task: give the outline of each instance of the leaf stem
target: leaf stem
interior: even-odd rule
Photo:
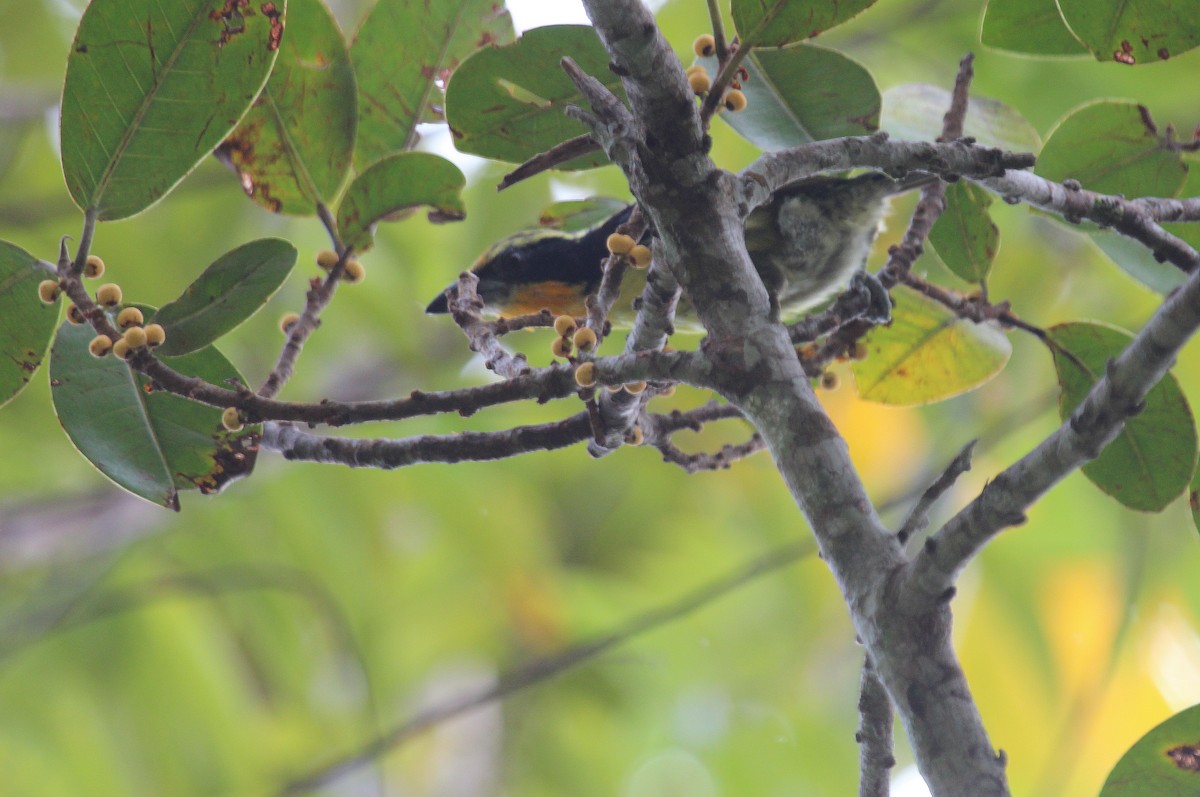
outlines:
[[[99,210],[93,207],[85,211],[83,227],[78,248],[71,266],[71,275],[76,276],[82,274],[85,263],[90,252],[90,248],[94,235]]]
[[[715,45],[715,49],[716,55],[719,61],[723,61],[728,55],[728,47],[721,12],[719,5],[718,0],[707,0],[707,5],[710,18]]]

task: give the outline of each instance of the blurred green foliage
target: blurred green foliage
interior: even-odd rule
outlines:
[[[122,495],[75,452],[57,427],[44,374],[0,417],[0,793],[18,795],[261,795],[321,763],[337,759],[420,709],[487,686],[503,673],[621,624],[809,531],[766,455],[724,472],[686,476],[648,450],[628,448],[594,462],[580,448],[497,463],[418,467],[388,473],[289,463],[264,455],[254,476],[211,498],[188,494],[177,516]],[[427,733],[317,793],[587,795],[846,794],[856,783],[855,708],[861,654],[829,572],[809,557],[534,689]],[[1198,551],[1187,508],[1180,500],[1159,516],[1130,513],[1075,474],[1032,510],[1028,524],[1005,533],[967,572],[955,604],[960,653],[994,743],[1006,750],[1015,794],[1092,795],[1122,752],[1150,726],[1200,698]],[[469,165],[466,222],[434,227],[419,217],[380,228],[366,283],[339,291],[284,398],[364,398],[475,384],[485,379],[450,322],[422,315],[424,304],[493,240],[531,223],[553,198],[627,194],[616,169],[534,179],[495,196],[504,165]],[[974,91],[1019,108],[1043,137],[1070,109],[1096,98],[1124,97],[1147,105],[1160,125],[1190,131],[1197,123],[1196,52],[1135,69],[1089,59],[1033,61],[978,48],[982,1],[892,0],[820,38],[870,68],[881,88],[906,83],[950,84],[960,55],[976,49]],[[1013,334],[1013,358],[1002,375],[976,392],[922,409],[882,408],[858,402],[848,387],[824,396],[889,523],[900,523],[906,503],[970,438],[982,437],[974,469],[943,503],[948,514],[1057,424],[1051,359],[1034,340]],[[133,219],[101,225],[94,246],[132,300],[158,306],[177,296],[204,266],[238,244],[268,235],[290,239],[301,251],[301,267],[262,312],[221,344],[252,385],[263,379],[282,343],[274,319],[302,304],[307,264],[326,243],[316,222],[273,216],[245,199],[235,177],[210,159],[165,201]],[[78,235],[80,220],[63,185],[51,123],[80,2],[0,0],[0,237],[52,261],[61,235]],[[999,202],[991,210],[1002,234],[989,291],[1036,325],[1093,317],[1136,330],[1156,305],[1156,297],[1113,266],[1084,236]],[[471,418],[432,418],[355,432],[379,436],[484,429],[561,417],[574,406],[495,408]],[[706,17],[700,0],[672,0],[661,11],[663,30],[686,62]],[[713,157],[737,169],[757,153],[717,122]],[[1200,397],[1200,362],[1193,343],[1175,371],[1187,396]],[[367,3],[330,3],[344,30],[354,31]],[[548,361],[548,337],[533,332],[518,341],[534,362]],[[729,424],[694,441],[707,449],[745,435]],[[953,279],[931,255],[917,266],[950,285]],[[683,389],[664,406],[689,406],[707,398]],[[898,214],[875,257],[903,228]],[[899,771],[911,762],[900,733]]]

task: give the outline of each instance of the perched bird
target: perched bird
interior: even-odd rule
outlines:
[[[745,222],[745,241],[752,261],[784,320],[814,307],[848,286],[855,274],[861,272],[891,197],[937,180],[935,175],[915,173],[898,181],[875,171],[852,178],[818,177],[797,181],[778,190],[769,202],[754,210]],[[519,232],[496,243],[480,257],[470,270],[479,277],[478,292],[485,304],[485,312],[506,316],[537,312],[546,307],[555,314],[584,315],[584,298],[598,289],[608,236],[630,216],[632,204],[590,229],[573,233],[544,229]],[[630,272],[624,278],[620,299],[613,310],[613,321],[626,323],[633,318],[629,300],[641,293],[645,272]],[[448,313],[447,297],[442,293],[427,306],[427,313]],[[690,307],[682,301],[676,317],[685,329],[689,324]]]

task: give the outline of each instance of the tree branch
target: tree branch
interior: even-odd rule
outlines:
[[[894,603],[890,577],[904,570],[906,559],[897,540],[882,525],[848,456],[846,445],[818,403],[784,328],[770,321],[768,296],[744,246],[743,219],[778,187],[822,170],[869,166],[900,174],[916,168],[939,174],[995,175],[1031,165],[1033,158],[965,144],[892,143],[882,136],[834,140],[761,157],[737,179],[712,165],[696,122],[694,104],[675,56],[656,33],[648,9],[634,0],[583,0],[624,81],[638,124],[594,107],[593,132],[624,171],[632,190],[660,236],[654,253],[669,265],[709,334],[700,347],[711,363],[720,394],[740,409],[760,433],[813,532],[851,612],[851,618],[905,726],[924,778],[935,795],[1001,796],[1009,793],[1004,771],[992,748],[949,640],[950,616],[945,602],[908,614]]]
[[[884,136],[817,143],[783,153],[764,155],[738,179],[715,167],[708,158],[693,99],[676,58],[662,40],[646,7],[635,0],[585,0],[585,6],[622,79],[637,121],[602,103],[593,105],[594,116],[580,113],[609,155],[624,170],[632,190],[660,236],[655,251],[676,277],[709,334],[700,349],[711,363],[718,391],[743,412],[762,436],[799,507],[810,522],[822,554],[843,593],[854,624],[904,724],[923,775],[935,795],[1007,795],[1007,785],[950,644],[950,615],[945,601],[923,604],[917,612],[894,603],[890,576],[902,572],[906,561],[897,539],[883,527],[849,459],[847,447],[817,401],[784,326],[770,322],[768,296],[744,246],[743,218],[779,186],[822,170],[868,165],[898,173],[917,168],[941,174],[996,175],[1032,164],[1032,156],[1014,156],[965,144],[904,144],[886,141]]]
[[[448,291],[449,298],[448,307],[453,319],[468,338],[471,351],[477,352],[483,357],[485,368],[509,379],[533,373],[523,354],[512,355],[503,347],[493,329],[482,317],[481,312],[484,305],[476,290],[479,279],[473,272],[462,272],[455,287]]]
[[[611,254],[604,259],[601,282],[594,297],[587,297],[587,325],[596,332],[598,341],[602,340],[607,334],[610,326],[608,319],[614,305],[619,298],[621,283],[630,265],[628,258]],[[630,236],[635,240],[639,240],[645,235],[647,226],[640,209],[635,206],[627,221],[617,227],[616,232]]]
[[[859,709],[860,723],[855,738],[860,746],[860,776],[859,797],[888,797],[890,790],[890,771],[896,764],[893,752],[893,714],[890,699],[868,658],[863,665],[860,687]]]
[[[598,150],[599,146],[585,134],[560,143],[548,150],[532,157],[504,176],[496,189],[501,191],[535,175],[557,167],[577,158]]]
[[[1200,264],[1200,255],[1185,242],[1160,227],[1156,219],[1173,220],[1188,218],[1199,210],[1197,200],[1173,200],[1154,198],[1131,200],[1118,196],[1101,194],[1083,189],[1077,182],[1066,180],[1061,185],[1028,172],[1010,172],[1004,175],[981,180],[982,184],[1011,202],[1023,201],[1076,223],[1086,219],[1130,237],[1147,247],[1157,260],[1171,263],[1185,273],[1193,273]]]
[[[866,137],[849,137],[815,142],[794,148],[765,154],[741,171],[738,186],[743,218],[756,207],[767,202],[775,191],[785,185],[819,173],[857,168],[874,168],[895,176],[902,176],[914,171],[930,172],[945,178],[969,177],[978,180],[1003,177],[1010,170],[1024,170],[1034,165],[1034,155],[1026,153],[1011,153],[958,140],[947,143],[935,143],[892,140],[883,132]]]
[[[924,529],[928,523],[928,515],[931,508],[953,485],[961,475],[970,469],[972,453],[978,440],[972,440],[958,453],[945,470],[921,496],[897,533],[898,540],[904,545],[915,534]]]
[[[664,347],[673,329],[674,312],[680,295],[679,285],[667,269],[652,261],[642,295],[637,301],[637,312],[632,330],[626,339],[625,354],[633,355],[640,351],[658,351]],[[626,391],[601,393],[597,403],[600,432],[588,446],[589,455],[599,458],[619,448],[644,407],[647,397]]]
[[[309,289],[306,293],[305,306],[298,319],[288,332],[286,341],[273,368],[257,392],[259,396],[270,400],[279,393],[293,374],[296,363],[307,340],[320,325],[320,314],[332,299],[344,269],[345,263],[353,253],[342,244],[333,215],[323,203],[317,203],[317,214],[325,228],[338,255],[337,261],[324,278],[311,278]]]
[[[1023,523],[1026,509],[1057,482],[1096,456],[1118,434],[1126,420],[1140,411],[1145,396],[1166,374],[1180,350],[1200,326],[1200,273],[1193,273],[1186,283],[1170,295],[1120,356],[1110,361],[1106,372],[1067,421],[1034,449],[991,481],[976,499],[928,539],[908,578],[911,589],[921,596],[939,595],[950,588],[962,568],[992,537],[1007,527]],[[1196,253],[1191,250],[1190,259],[1195,261]]]
[[[563,448],[586,440],[592,434],[586,413],[579,413],[562,421],[530,426],[521,426],[498,432],[460,432],[448,435],[427,435],[403,439],[352,439],[313,435],[289,424],[268,423],[264,427],[262,447],[281,452],[286,459],[389,470],[414,464],[436,462],[448,463],[502,459],[536,451]]]

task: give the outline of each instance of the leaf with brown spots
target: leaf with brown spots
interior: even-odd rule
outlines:
[[[1038,158],[1036,172],[1045,178],[1059,182],[1068,178],[1079,181],[1084,188],[1102,193],[1120,194],[1130,197],[1176,197],[1188,177],[1188,170],[1178,148],[1165,141],[1154,127],[1147,109],[1132,102],[1103,100],[1089,103],[1073,110],[1052,129]]]
[[[88,327],[62,324],[51,353],[52,397],[58,419],[80,453],[116,484],[148,501],[178,511],[181,490],[196,489],[208,494],[253,470],[262,425],[248,424],[238,432],[227,431],[221,423],[222,410],[197,403],[165,391],[151,389],[149,381],[111,354],[101,359],[90,356],[87,345],[94,332]],[[245,383],[236,369],[216,348],[209,346],[184,356],[164,358],[164,362],[181,373],[199,378],[213,385],[228,386],[230,379]],[[154,308],[141,306],[146,317],[153,315]]]
[[[1200,706],[1192,706],[1174,715],[1146,733],[1122,756],[1107,778],[1098,797],[1192,797],[1200,792]]]
[[[59,304],[47,305],[40,301],[38,294],[38,283],[54,276],[47,270],[39,266],[36,258],[13,244],[0,240],[0,407],[22,391],[40,365],[53,336],[59,313]]]
[[[514,44],[479,51],[464,63],[450,82],[447,94],[447,118],[459,150],[485,157],[520,163],[565,141],[587,132],[582,124],[563,114],[567,105],[586,106],[586,101],[559,64],[563,56],[570,56],[584,72],[601,79],[610,90],[624,97],[620,79],[608,69],[609,57],[592,27],[577,25],[557,25],[530,29]],[[591,153],[556,167],[566,170],[592,168],[609,162],[602,153]]]
[[[418,123],[443,121],[445,84],[462,61],[479,48],[507,44],[515,38],[511,18],[503,3],[492,0],[378,0],[356,34],[350,51],[358,81],[358,137],[353,161],[360,171],[386,155],[413,148]]]
[[[95,211],[99,220],[121,219],[143,211],[171,191],[237,124],[266,82],[277,54],[277,15],[285,1],[274,2],[274,15],[266,14],[250,0],[121,0],[97,0],[86,7],[68,58],[61,117],[61,153],[67,188],[78,207]]]
[[[273,212],[300,215],[315,215],[318,202],[331,204],[349,169],[354,142],[356,115],[354,77],[347,48],[336,22],[321,0],[289,0],[286,31],[271,78],[249,112],[218,149],[216,155],[239,175],[243,189],[253,201]]]
[[[1195,0],[1058,0],[1058,7],[1065,22],[1075,36],[1101,61],[1113,61],[1131,66],[1164,60],[1181,54],[1200,45],[1200,18]]]

